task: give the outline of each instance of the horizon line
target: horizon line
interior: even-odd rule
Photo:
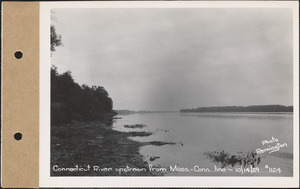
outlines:
[[[292,107],[295,105],[287,105],[275,104],[259,105],[255,104],[257,105],[230,105],[222,106],[218,105],[208,106],[199,106],[195,108],[182,108],[175,110],[144,110],[146,109],[142,110],[138,110],[126,109],[112,109],[115,111],[128,111],[141,112],[145,111],[152,112],[177,112],[184,109],[192,109],[203,108],[220,107],[242,107],[259,106],[283,106],[288,107],[292,106]]]

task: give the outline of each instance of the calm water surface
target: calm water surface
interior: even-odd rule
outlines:
[[[182,176],[185,175],[190,176],[205,175],[209,176],[214,175],[230,175],[241,176],[245,175],[288,176],[292,176],[293,172],[293,157],[292,153],[293,145],[293,114],[269,114],[247,113],[187,113],[173,112],[171,113],[141,113],[125,115],[120,115],[121,119],[116,120],[114,124],[114,129],[125,132],[136,131],[146,131],[153,132],[153,135],[146,137],[132,137],[133,140],[144,142],[159,141],[177,143],[174,145],[166,145],[160,146],[146,145],[141,148],[140,152],[148,163],[156,166],[167,167],[176,165],[182,167],[192,168],[196,165],[199,167],[214,169],[214,165],[219,166],[211,161],[204,154],[205,152],[222,151],[228,152],[233,154],[255,150],[259,148],[264,149],[276,145],[276,143],[262,145],[262,140],[271,140],[274,136],[281,144],[286,143],[287,147],[280,148],[280,150],[270,154],[266,152],[261,155],[262,159],[259,167],[259,173],[245,174],[233,172],[229,173],[213,172],[209,173],[181,172],[169,172],[165,174],[168,176],[178,175]],[[137,129],[124,128],[125,124],[145,124],[148,126],[142,129],[136,128]],[[266,166],[271,167],[280,168],[282,172],[274,174],[269,172],[269,170]],[[150,156],[155,156],[160,157],[153,161],[150,161]]]

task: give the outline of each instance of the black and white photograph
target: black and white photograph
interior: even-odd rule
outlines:
[[[295,109],[294,84],[294,20],[292,8],[280,7],[273,8],[263,7],[238,8],[234,7],[180,7],[158,7],[70,8],[52,8],[50,14],[50,63],[48,69],[51,73],[50,86],[50,177],[103,177],[107,176],[122,177],[232,177],[291,177],[295,176],[294,163],[294,113]]]

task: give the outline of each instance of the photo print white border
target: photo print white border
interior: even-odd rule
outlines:
[[[40,176],[39,182],[40,187],[295,187],[299,186],[299,93],[299,36],[299,22],[298,1],[292,1],[210,1],[212,2],[204,1],[132,1],[128,2],[124,1],[106,1],[101,2],[41,2],[40,5],[40,149],[40,160],[39,164]],[[186,176],[182,177],[141,177],[100,177],[83,177],[79,176],[73,177],[51,177],[50,174],[50,84],[50,69],[51,65],[50,58],[50,10],[54,8],[97,8],[101,9],[110,8],[199,8],[203,9],[208,8],[290,8],[293,12],[293,42],[294,47],[293,52],[294,85],[293,98],[294,109],[293,116],[293,143],[294,153],[293,164],[294,168],[293,177],[233,177],[229,176],[223,177],[218,176],[214,177],[207,176],[203,177],[190,177]]]

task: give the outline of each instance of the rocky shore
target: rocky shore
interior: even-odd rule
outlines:
[[[138,136],[149,135],[149,133],[130,132],[128,133],[116,131],[112,129],[112,119],[103,121],[85,122],[73,122],[72,124],[54,125],[51,126],[51,176],[161,176],[161,173],[151,172],[147,169],[148,165],[139,152],[139,148],[144,145],[165,145],[158,142],[160,141],[154,141],[154,143],[144,143],[131,140],[127,137],[134,136]],[[129,168],[132,171],[125,171]]]

